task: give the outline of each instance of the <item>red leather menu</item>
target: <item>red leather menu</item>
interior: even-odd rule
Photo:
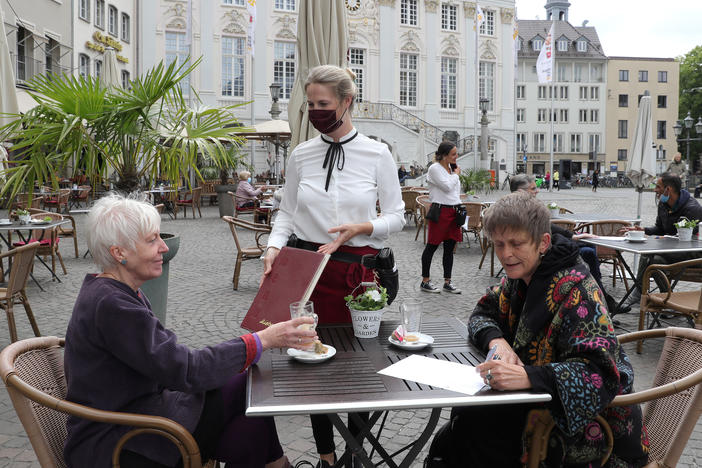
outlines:
[[[275,261],[271,273],[266,277],[244,319],[241,323],[241,327],[253,332],[259,331],[275,323],[290,320],[290,304],[297,301],[308,300],[330,256],[318,252],[288,247],[283,247]]]

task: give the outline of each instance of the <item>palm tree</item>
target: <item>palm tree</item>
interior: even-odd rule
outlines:
[[[162,62],[131,83],[131,89],[105,88],[94,78],[40,75],[28,84],[35,93],[30,92],[39,105],[0,129],[0,141],[13,140],[14,164],[6,172],[6,183],[0,194],[13,198],[18,192],[33,187],[35,183],[57,185],[56,175],[73,163],[73,167],[83,169],[94,182],[114,173],[116,189],[127,192],[138,190],[145,179],[155,180],[160,174],[175,183],[192,170],[201,179],[197,166],[198,153],[219,168],[236,166],[239,156],[231,148],[241,146],[244,139],[230,133],[239,123],[231,112],[233,106],[212,109],[201,106],[195,109],[189,108],[178,83],[199,64],[200,60],[190,64],[164,66]]]

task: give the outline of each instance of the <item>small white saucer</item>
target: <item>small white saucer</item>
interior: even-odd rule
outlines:
[[[416,335],[419,339],[418,341],[410,342],[406,341],[400,342],[394,339],[392,335],[388,336],[388,341],[395,346],[403,349],[410,350],[419,350],[424,348],[434,343],[434,338],[429,335],[421,333],[411,333],[412,335]]]
[[[323,362],[333,357],[336,353],[336,349],[330,345],[323,345],[328,348],[326,353],[322,354],[315,353],[314,351],[304,351],[293,348],[288,348],[287,354],[297,360],[304,363],[318,363]]]
[[[627,238],[626,240],[629,242],[639,243],[646,242],[646,239],[639,239]]]
[[[12,221],[9,219],[0,219],[0,225],[8,225],[12,224]]]

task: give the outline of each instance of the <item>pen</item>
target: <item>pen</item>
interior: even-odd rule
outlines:
[[[499,356],[496,355],[497,347],[497,345],[494,345],[488,352],[486,357],[485,362],[495,359],[499,359]]]

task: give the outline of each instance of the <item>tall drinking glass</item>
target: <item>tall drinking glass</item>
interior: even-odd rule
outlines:
[[[314,319],[314,323],[306,323],[298,326],[298,329],[314,331],[316,328],[318,321],[318,316],[314,312],[313,301],[302,302],[301,300],[290,304],[290,308],[291,320],[300,317],[311,317]],[[314,351],[314,342],[310,341],[303,349],[310,351]]]
[[[418,301],[403,301],[400,306],[402,325],[404,326],[406,333],[411,334],[419,333],[421,325],[422,311],[422,303]]]

